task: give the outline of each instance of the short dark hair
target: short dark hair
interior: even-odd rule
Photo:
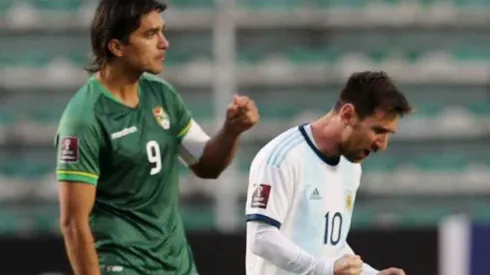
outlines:
[[[354,73],[350,76],[341,92],[338,100],[335,105],[335,111],[339,111],[342,106],[348,103],[352,104],[355,108],[357,113],[362,119],[366,117],[374,114],[376,110],[381,110],[389,112],[395,112],[399,115],[402,116],[411,112],[412,108],[405,96],[396,86],[391,78],[384,71],[365,71]]]
[[[84,68],[90,73],[98,72],[113,56],[107,46],[110,40],[115,39],[121,40],[122,42],[127,43],[130,35],[133,32],[139,27],[142,16],[156,10],[162,13],[167,7],[166,3],[155,0],[101,0],[96,10],[92,21],[90,30],[92,54],[91,63]]]

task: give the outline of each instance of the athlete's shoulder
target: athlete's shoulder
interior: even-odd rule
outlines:
[[[89,121],[95,117],[95,108],[102,94],[99,87],[94,84],[94,80],[92,76],[72,97],[67,104],[65,109],[63,113],[63,118],[70,118],[70,120],[85,121]]]
[[[362,171],[362,167],[360,163],[355,163],[348,160],[344,157],[342,155],[341,159],[340,164],[344,169],[342,170],[347,170],[349,174],[350,173],[360,174]]]
[[[362,165],[360,163],[351,164],[353,165],[353,172],[355,175],[357,180],[360,181],[360,180],[362,173]]]
[[[159,92],[173,93],[175,95],[176,91],[175,87],[166,80],[156,75],[155,75],[148,73],[143,73],[140,79],[140,81],[144,84],[151,86],[152,88],[156,88]]]
[[[283,132],[274,138],[270,141],[263,147],[259,151],[254,159],[254,162],[266,163],[268,165],[273,166],[279,168],[290,166],[294,166],[296,162],[299,158],[296,156],[299,151],[300,145],[304,143],[304,139],[297,125]]]
[[[162,102],[166,105],[167,111],[171,111],[175,106],[181,106],[183,102],[181,97],[173,85],[164,79],[156,75],[154,75],[147,73],[145,73],[141,76],[140,81],[146,93],[151,97],[151,101],[155,101]]]
[[[360,184],[362,171],[362,167],[360,163],[355,163],[351,162],[344,157],[342,157],[340,163],[338,164],[342,167],[338,170],[347,181],[350,182],[350,185],[357,189]]]
[[[360,163],[356,163],[358,164],[355,164],[355,171],[360,174],[362,173],[362,165]]]
[[[352,164],[354,165],[353,169],[354,179],[354,183],[357,189],[359,187],[361,179],[362,171],[362,167],[360,163],[355,163],[357,164]]]

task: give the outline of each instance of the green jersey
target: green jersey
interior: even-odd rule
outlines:
[[[137,107],[131,108],[124,105],[110,94],[94,76],[76,94],[68,104],[61,119],[56,138],[56,144],[58,148],[57,167],[57,177],[59,181],[80,182],[96,185],[97,190],[95,204],[90,217],[90,224],[101,267],[105,271],[114,270],[118,274],[127,274],[123,269],[136,270],[138,274],[186,275],[197,274],[178,209],[179,190],[178,183],[179,147],[192,122],[190,113],[180,97],[168,83],[154,76],[143,74],[139,81],[140,100]]]

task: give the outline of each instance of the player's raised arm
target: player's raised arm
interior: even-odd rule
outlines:
[[[259,121],[259,115],[254,102],[246,96],[235,96],[232,103],[228,107],[224,126],[220,129],[216,135],[210,138],[192,118],[187,114],[182,117],[189,117],[186,124],[181,126],[183,129],[180,134],[182,141],[180,149],[180,156],[198,177],[205,178],[217,178],[225,168],[229,165],[235,154],[239,136],[245,131],[249,129]],[[185,105],[181,103],[183,107],[185,110]],[[188,113],[188,110],[182,113]]]
[[[75,275],[100,275],[99,265],[93,238],[89,224],[89,216],[94,204],[99,171],[99,146],[100,141],[95,127],[88,117],[68,113],[62,118],[56,143],[58,152],[57,161],[57,177],[60,184],[59,192],[60,214],[60,225],[69,259]]]

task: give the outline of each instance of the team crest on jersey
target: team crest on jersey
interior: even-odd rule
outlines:
[[[163,108],[164,107],[159,106],[154,108],[153,109],[153,114],[155,117],[159,125],[163,128],[167,130],[170,126],[170,120],[168,115]]]
[[[268,202],[271,189],[271,185],[262,184],[260,184],[256,186],[251,199],[251,208],[259,208],[266,209]]]
[[[345,203],[346,201],[346,209],[348,210],[352,210],[353,204],[353,197],[351,193],[347,193],[346,196]]]

